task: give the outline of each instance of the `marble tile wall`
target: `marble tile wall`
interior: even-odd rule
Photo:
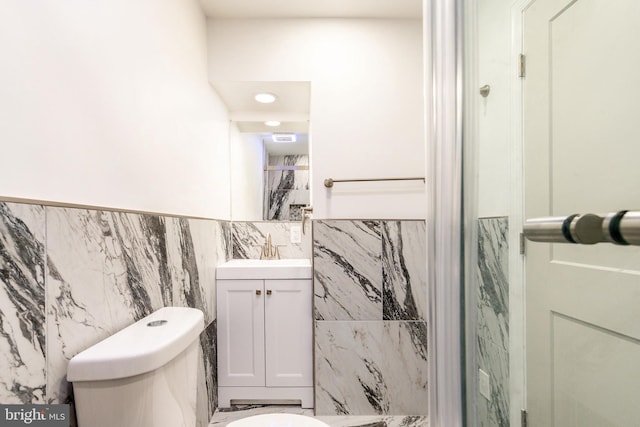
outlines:
[[[314,269],[315,356],[316,378],[316,415],[428,415],[427,293],[426,280],[426,238],[424,221],[314,220],[313,254]]]
[[[0,202],[0,381],[0,400],[4,403],[29,403],[64,402],[70,395],[70,386],[65,379],[67,362],[75,354],[163,306],[172,305],[197,307],[204,310],[207,326],[201,337],[198,395],[198,424],[206,426],[216,406],[215,304],[215,266],[231,258],[252,258],[268,232],[276,244],[284,244],[283,257],[312,257],[310,229],[300,245],[288,244],[291,223],[277,222],[240,223]],[[313,255],[315,266],[316,399],[318,415],[427,415],[428,366],[426,320],[425,221],[316,221],[314,225]]]
[[[301,226],[301,222],[271,221],[265,221],[263,222],[232,222],[232,228],[233,254],[233,259],[259,259],[260,255],[260,246],[264,244],[267,234],[271,235],[272,244],[277,245],[282,245],[279,250],[282,259],[303,258],[310,259],[312,255],[311,245],[312,239],[311,224],[308,220],[305,226],[306,233],[302,235],[301,243],[290,243],[290,231],[292,226]]]
[[[509,426],[509,310],[508,261],[509,257],[508,242],[508,220],[505,216],[494,218],[481,218],[478,222],[478,261],[477,276],[479,285],[477,303],[478,322],[477,331],[477,347],[478,367],[490,375],[491,397],[489,401],[482,394],[477,396],[477,415],[479,426],[483,427],[496,426]]]
[[[269,170],[266,175],[264,196],[265,194],[265,200],[263,204],[265,210],[263,218],[267,220],[297,220],[301,219],[299,208],[300,205],[308,205],[310,201],[309,180],[309,170]],[[309,157],[306,155],[290,155],[278,156],[270,155],[268,161],[269,166],[309,166]]]
[[[0,317],[1,321],[0,400],[4,403],[64,402],[70,395],[70,386],[65,379],[68,360],[79,352],[163,306],[189,306],[203,310],[207,327],[201,338],[198,396],[199,425],[206,426],[215,408],[216,384],[215,341],[215,267],[231,257],[231,225],[226,222],[109,211],[63,208],[0,202]]]
[[[37,206],[0,203],[0,373],[0,402],[7,404],[28,403],[46,403],[48,397],[46,388],[47,370],[46,361],[45,274],[46,257],[45,250],[45,212],[43,206]]]

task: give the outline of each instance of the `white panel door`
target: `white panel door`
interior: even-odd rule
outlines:
[[[311,280],[265,280],[265,286],[266,294],[265,298],[266,374],[266,385],[270,387],[287,386],[304,387],[313,385],[312,351],[312,287]]]
[[[640,1],[634,0],[534,0],[524,13],[524,49],[527,67],[524,87],[525,189],[525,218],[562,216],[577,213],[605,213],[628,209],[640,209],[640,18]],[[640,249],[607,244],[587,245],[528,243],[526,258],[526,323],[527,405],[530,427],[639,426],[640,419]]]
[[[264,293],[262,280],[217,280],[217,292],[218,368],[219,386],[264,386],[265,372],[264,347]]]

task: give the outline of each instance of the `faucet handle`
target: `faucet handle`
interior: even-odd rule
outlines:
[[[302,231],[303,235],[306,235],[305,226],[306,221],[310,218],[313,212],[313,207],[311,206],[306,206],[301,208],[302,212]]]

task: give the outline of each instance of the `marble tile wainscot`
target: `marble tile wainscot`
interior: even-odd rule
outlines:
[[[0,373],[0,400],[4,403],[54,403],[67,401],[72,391],[66,380],[66,367],[69,359],[79,352],[165,305],[188,306],[203,310],[208,327],[201,336],[198,394],[198,426],[207,426],[216,407],[215,324],[215,267],[229,259],[232,251],[231,227],[229,222],[103,210],[66,208],[30,204],[0,202],[0,334]]]
[[[491,378],[490,401],[481,395],[477,396],[478,420],[481,426],[504,426],[509,425],[509,296],[508,269],[509,251],[508,244],[509,238],[508,217],[496,217],[494,218],[479,218],[478,223],[478,252],[477,281],[479,288],[477,292],[477,311],[478,315],[477,340],[478,367],[487,373]]]
[[[290,242],[290,230],[292,226],[301,226],[301,222],[295,221],[291,222],[283,221],[233,221],[232,226],[233,254],[232,259],[257,259],[260,255],[260,247],[264,244],[267,234],[271,235],[273,244],[282,245],[279,250],[282,259],[289,259],[298,258],[311,259],[312,255],[311,243],[311,227],[310,223],[306,223],[306,233],[301,236],[301,243],[294,244]]]
[[[45,211],[43,206],[0,203],[0,373],[0,402],[7,404],[30,403],[38,404],[47,402],[46,385],[47,372],[46,357],[45,279]]]
[[[428,412],[428,378],[426,256],[426,241],[425,220],[315,220],[313,230],[315,328],[316,410],[317,416],[336,415],[400,415],[425,416]]]

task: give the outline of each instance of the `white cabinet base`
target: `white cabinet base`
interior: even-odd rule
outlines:
[[[219,408],[229,408],[231,400],[272,402],[281,401],[301,401],[302,408],[314,408],[313,383],[313,322],[312,303],[313,293],[311,278],[305,279],[217,279],[218,388]]]
[[[218,386],[218,408],[229,408],[231,405],[231,400],[243,400],[241,401],[254,400],[267,401],[277,403],[278,400],[300,400],[302,408],[314,408],[314,398],[313,387],[230,387],[226,386],[224,387]]]

